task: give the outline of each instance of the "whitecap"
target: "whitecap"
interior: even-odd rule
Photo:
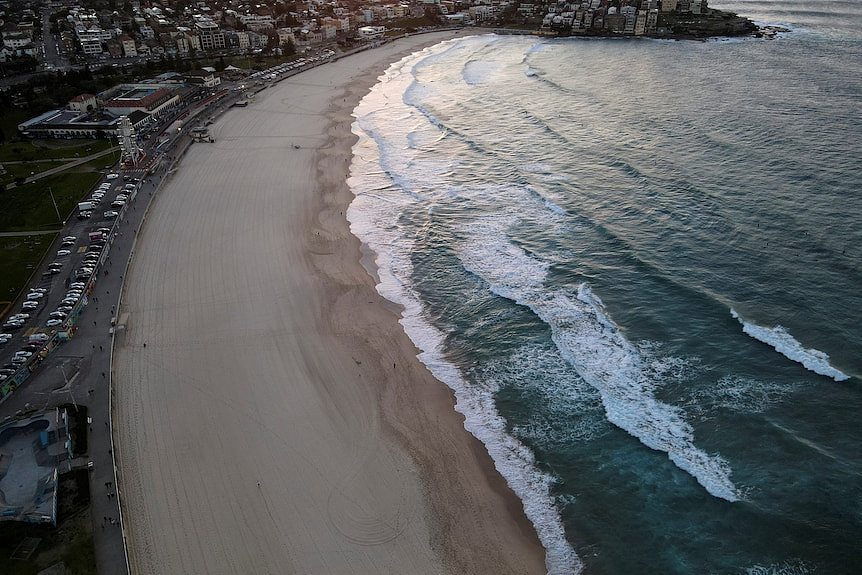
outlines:
[[[850,377],[829,364],[829,356],[824,352],[811,348],[807,349],[783,327],[779,325],[769,328],[745,321],[735,310],[731,309],[731,315],[740,322],[745,333],[757,340],[767,344],[789,359],[801,364],[807,369],[817,374],[832,378],[836,381],[844,381]]]
[[[496,214],[469,224],[469,241],[459,247],[458,254],[464,268],[485,281],[493,293],[529,308],[550,327],[553,340],[563,357],[573,366],[580,376],[599,392],[608,420],[653,449],[665,452],[678,467],[692,475],[711,495],[733,502],[741,498],[730,478],[731,468],[720,456],[706,453],[694,445],[693,430],[685,420],[681,409],[657,400],[653,392],[661,382],[649,375],[653,368],[625,337],[606,312],[600,299],[585,282],[574,295],[545,285],[549,264],[529,254],[506,238],[506,230],[519,221],[514,215]]]

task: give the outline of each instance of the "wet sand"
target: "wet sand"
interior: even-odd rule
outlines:
[[[403,574],[442,573],[545,573],[544,552],[516,497],[496,471],[482,445],[465,431],[450,392],[416,358],[417,352],[397,322],[399,311],[376,294],[373,280],[362,267],[359,241],[350,234],[344,213],[352,197],[345,183],[353,142],[350,112],[390,62],[453,34],[415,36],[296,75],[259,94],[247,108],[233,110],[210,127],[216,143],[193,145],[166,186],[157,195],[138,239],[119,313],[129,312],[127,330],[117,338],[114,353],[114,430],[131,567],[134,574],[200,573]]]

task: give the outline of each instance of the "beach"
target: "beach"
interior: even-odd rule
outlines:
[[[376,294],[374,280],[363,267],[360,242],[351,234],[344,214],[353,196],[346,184],[353,142],[351,111],[391,61],[454,35],[448,32],[410,37],[298,74],[258,94],[247,108],[232,110],[209,127],[216,143],[194,143],[164,187],[157,192],[137,241],[118,314],[128,314],[124,331],[115,338],[112,410],[120,493],[132,573],[545,573],[544,552],[519,500],[506,485],[481,443],[466,431],[449,389],[431,376],[398,323],[399,309]]]

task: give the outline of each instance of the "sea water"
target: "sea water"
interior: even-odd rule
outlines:
[[[380,293],[404,306],[402,324],[434,375],[453,389],[468,430],[485,444],[498,469],[521,500],[547,551],[552,573],[862,573],[862,324],[862,5],[854,1],[754,1],[716,5],[789,30],[775,39],[691,41],[545,39],[483,35],[441,43],[393,64],[355,111],[356,144],[349,183],[356,197],[348,210],[352,230],[375,254]]]

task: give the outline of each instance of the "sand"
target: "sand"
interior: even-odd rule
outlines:
[[[376,294],[373,280],[360,264],[360,244],[349,232],[344,213],[352,197],[345,183],[352,143],[350,112],[390,61],[452,35],[448,33],[412,37],[305,72],[259,94],[250,107],[232,110],[210,128],[217,142],[193,145],[166,186],[157,194],[137,242],[119,312],[129,314],[126,331],[115,339],[113,421],[130,563],[134,574],[252,573],[301,574],[545,573],[544,552],[517,499],[498,474],[482,445],[463,429],[463,418],[453,410],[453,396],[415,357],[417,353],[397,322],[399,311]]]

